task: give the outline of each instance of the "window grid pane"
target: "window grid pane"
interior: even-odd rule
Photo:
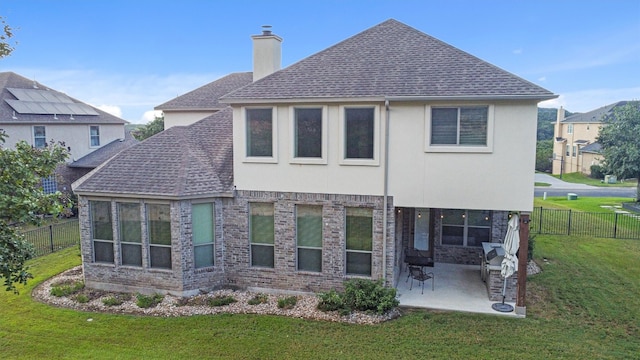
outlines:
[[[350,109],[345,109],[345,144],[346,151],[345,158],[350,159],[374,159],[374,108],[352,108]]]
[[[123,265],[138,266],[142,266],[141,226],[140,205],[136,203],[118,203],[118,212],[119,222],[121,257]]]
[[[323,236],[322,229],[322,206],[315,206],[297,205],[296,210],[297,224],[296,222],[297,238],[297,244],[298,248],[297,255],[298,270],[320,272],[322,271],[322,240]]]
[[[194,247],[195,265],[195,269],[200,268],[214,266],[214,248],[213,244],[208,244],[206,245],[199,245]]]
[[[198,268],[214,266],[214,203],[205,203],[203,204],[196,204],[192,205],[192,233],[194,248],[195,268]]]
[[[296,108],[295,111],[295,157],[322,158],[322,109]]]
[[[353,208],[346,208],[346,273],[350,274],[371,276],[372,267],[371,260],[372,258],[373,214],[371,209]]]
[[[97,126],[91,126],[90,129],[90,139],[91,145],[92,147],[99,146],[100,144],[100,140],[99,127]]]
[[[34,135],[34,146],[37,148],[42,148],[46,147],[47,143],[46,142],[46,133],[45,126],[35,126],[33,127]]]
[[[160,245],[171,245],[171,234],[170,211],[170,206],[166,204],[147,204],[147,212],[149,239],[149,244]]]
[[[487,142],[487,107],[474,107],[472,108],[460,108],[460,145],[475,145],[486,146]]]
[[[272,203],[252,203],[250,206],[250,230],[251,252],[251,266],[257,266],[274,268],[274,207]]]
[[[247,141],[247,156],[254,157],[271,157],[273,149],[272,122],[272,111],[271,107],[266,109],[246,109]]]
[[[113,234],[111,210],[111,203],[107,201],[90,201],[89,203],[92,226],[92,239],[108,240],[113,241]]]
[[[457,144],[457,126],[458,108],[432,108],[431,129],[431,145],[453,145]]]

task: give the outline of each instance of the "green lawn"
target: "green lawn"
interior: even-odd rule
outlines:
[[[575,183],[585,184],[594,186],[607,187],[637,187],[637,179],[632,179],[622,182],[619,181],[614,184],[608,184],[603,182],[599,179],[595,179],[578,172],[573,173],[567,173],[562,175],[562,180],[566,182]],[[551,175],[557,178],[560,178],[560,175]]]
[[[0,291],[0,347],[3,359],[46,358],[191,359],[209,358],[224,359],[337,359],[384,359],[429,358],[462,359],[476,358],[497,359],[589,358],[610,359],[635,358],[640,351],[640,241],[634,241],[564,237],[537,236],[535,253],[545,271],[530,278],[528,285],[528,315],[525,320],[489,315],[409,310],[399,319],[374,326],[353,325],[270,316],[248,315],[226,315],[162,318],[80,312],[52,307],[32,301],[30,294],[32,287],[50,276],[81,263],[77,248],[67,249],[29,262],[35,277],[27,287],[20,287],[20,295]]]
[[[603,209],[601,206],[605,205],[610,206],[620,206],[624,202],[629,202],[634,200],[630,198],[608,197],[609,198],[596,197],[580,197],[576,200],[568,200],[566,196],[562,197],[547,197],[546,201],[539,197],[534,198],[534,207],[541,207],[553,209],[569,209],[587,212],[607,212],[608,210]]]

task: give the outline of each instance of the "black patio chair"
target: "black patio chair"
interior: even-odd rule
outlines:
[[[412,290],[412,286],[414,279],[422,283],[422,290],[421,294],[425,293],[424,292],[424,281],[431,279],[432,285],[432,291],[434,291],[434,272],[424,272],[421,267],[409,265],[409,275],[411,278],[411,283],[410,290]]]

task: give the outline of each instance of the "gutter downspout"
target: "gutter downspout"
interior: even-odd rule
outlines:
[[[382,279],[386,284],[387,246],[387,240],[388,204],[388,188],[389,166],[388,162],[389,154],[389,127],[390,119],[389,100],[385,98],[385,111],[386,115],[385,120],[385,131],[384,154],[384,170],[383,193],[383,252],[382,256],[383,260],[383,272]]]

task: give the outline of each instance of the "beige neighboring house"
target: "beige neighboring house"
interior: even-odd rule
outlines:
[[[615,108],[626,105],[627,101],[620,101],[585,113],[575,113],[565,118],[563,108],[559,109],[554,131],[553,163],[552,174],[557,175],[567,173],[581,172],[587,175],[591,175],[591,165],[600,165],[601,157],[600,152],[601,148],[597,140],[598,133],[606,118],[612,116]]]
[[[57,172],[59,176],[43,179],[43,189],[48,193],[57,191],[70,192],[71,188],[70,184],[100,164],[96,159],[106,160],[121,150],[137,142],[130,137],[125,136],[125,126],[128,122],[46,86],[12,72],[0,72],[0,129],[4,130],[8,136],[3,146],[12,147],[21,140],[35,147],[43,147],[51,141],[63,142],[69,150],[70,154],[67,165],[59,167]]]
[[[267,30],[254,37],[254,68],[251,81],[224,94],[212,83],[157,107],[171,117],[169,129],[121,153],[73,185],[79,196],[83,269],[86,286],[101,289],[172,293],[184,296],[230,285],[242,288],[313,292],[341,289],[345,280],[356,278],[379,279],[394,287],[401,279],[405,251],[421,250],[424,258],[437,263],[480,265],[484,242],[499,243],[504,239],[510,212],[532,212],[533,206],[537,103],[557,97],[553,93],[395,20],[388,20],[280,70],[280,38]],[[192,112],[186,99],[194,102]]]

